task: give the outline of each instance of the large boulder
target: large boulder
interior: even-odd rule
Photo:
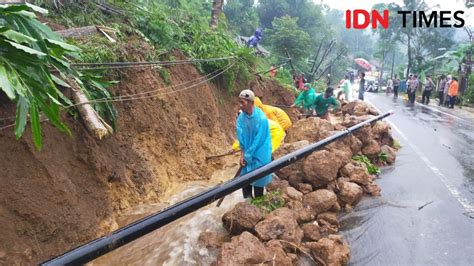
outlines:
[[[334,127],[329,121],[315,117],[309,117],[311,118],[302,119],[298,121],[289,129],[285,138],[285,142],[294,142],[304,140],[311,142],[315,142],[322,139],[327,136],[326,132],[334,130]]]
[[[303,163],[303,159],[293,163],[281,169],[276,172],[279,178],[287,180],[290,180],[290,178],[298,178],[302,180],[303,176],[303,170],[302,172]],[[302,148],[310,144],[307,140],[297,141],[299,142],[288,143],[284,143],[273,155],[275,159],[280,158],[292,152]]]
[[[284,191],[289,185],[288,181],[277,178],[274,177],[272,180],[273,181],[266,186],[267,191]]]
[[[238,236],[234,236],[230,242],[223,244],[216,262],[218,266],[219,265],[227,265],[231,266],[236,265],[261,264],[266,263],[272,261],[273,255],[272,249],[267,247],[255,236],[248,232],[244,232]]]
[[[389,164],[393,164],[395,162],[396,158],[396,150],[387,145],[383,145],[381,148],[381,152],[386,154],[387,156],[387,160],[385,161]]]
[[[351,204],[349,205],[354,205],[359,202],[362,197],[363,193],[363,191],[361,187],[355,183],[343,181],[339,181],[338,184],[340,190],[338,194],[339,199],[346,203]]]
[[[345,105],[341,108],[342,110],[343,115],[347,114],[351,115],[360,116],[371,114],[369,115],[379,115],[379,112],[371,105],[366,102],[360,100],[357,100],[350,102]]]
[[[255,226],[255,230],[260,238],[264,241],[268,241],[272,239],[279,239],[287,241],[298,245],[301,241],[303,237],[303,233],[299,226],[297,222],[294,214],[292,210],[288,208],[284,207],[275,210],[266,216],[264,220],[260,222]]]
[[[330,235],[326,238],[323,238],[316,242],[309,242],[305,243],[305,246],[310,249],[311,253],[315,259],[319,259],[323,260],[326,265],[345,265],[349,262],[350,256],[350,249],[347,243],[343,242],[342,236],[336,235]]]
[[[337,197],[335,193],[329,190],[325,189],[321,189],[314,191],[303,196],[303,204],[305,205],[309,205],[313,211],[314,214],[319,214],[327,211],[336,204],[337,200]]]
[[[287,186],[286,188],[282,190],[282,197],[285,201],[286,202],[294,200],[298,201],[302,201],[303,197],[303,193],[297,190],[293,187],[291,186]]]
[[[285,206],[292,210],[298,223],[300,224],[314,220],[316,216],[310,206],[306,204],[304,204],[300,201],[289,201],[291,202],[287,202]]]
[[[342,165],[341,159],[333,152],[325,150],[321,150],[313,153],[304,160],[303,169],[305,182],[306,181],[314,186],[312,187],[321,187],[326,185],[332,181],[337,177],[337,173],[339,169]]]
[[[340,169],[341,176],[346,177],[352,182],[356,183],[362,186],[370,184],[373,180],[373,176],[369,174],[369,173],[366,167],[358,162],[355,162],[347,164],[345,166]]]
[[[372,133],[375,139],[381,146],[383,145],[387,145],[391,147],[395,146],[394,145],[394,140],[391,133],[391,128],[387,122],[383,121],[377,121],[372,127]]]
[[[381,150],[379,143],[375,140],[370,140],[368,143],[363,146],[362,151],[363,154],[370,158],[377,158]]]
[[[374,137],[372,133],[372,129],[371,129],[370,125],[366,125],[355,131],[353,134],[356,137],[361,141],[363,145],[367,145],[370,141],[374,140]]]
[[[359,116],[355,116],[347,114],[343,117],[341,124],[341,125],[347,128],[351,127],[359,123],[367,120],[374,117],[375,116],[369,115]]]
[[[263,218],[262,214],[258,208],[252,205],[247,202],[241,202],[236,204],[233,209],[223,215],[222,219],[224,227],[230,234],[235,235],[241,234],[244,231],[249,231],[253,232],[256,224]]]

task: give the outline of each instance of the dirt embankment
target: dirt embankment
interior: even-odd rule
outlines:
[[[222,89],[206,83],[194,88],[144,100],[116,103],[119,114],[119,130],[111,137],[100,142],[92,138],[81,123],[69,117],[63,116],[73,133],[72,137],[64,135],[47,123],[42,124],[44,146],[41,152],[36,152],[29,131],[19,140],[15,140],[12,128],[0,131],[0,167],[2,171],[0,179],[0,219],[2,223],[0,230],[0,264],[28,264],[37,263],[117,228],[115,219],[125,208],[146,202],[157,202],[178,184],[192,180],[207,180],[218,166],[218,160],[212,164],[205,161],[205,156],[223,153],[229,149],[234,130],[235,113],[238,109],[236,98]],[[120,83],[113,90],[116,95],[126,95],[155,89],[167,86],[155,69],[134,69],[120,72]],[[199,78],[199,72],[191,64],[169,67],[171,84],[174,85]],[[268,95],[267,101],[275,102],[285,98],[291,99],[292,95],[279,92],[280,88],[273,82],[255,81],[253,85],[261,95]],[[14,116],[14,106],[9,103],[0,96],[0,117]],[[138,60],[143,52],[138,47],[134,51]],[[175,53],[176,59],[184,59],[180,53]],[[290,103],[286,100],[280,104]]]

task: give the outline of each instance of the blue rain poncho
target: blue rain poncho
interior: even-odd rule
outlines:
[[[271,162],[271,154],[272,150],[269,123],[263,111],[256,106],[251,116],[243,112],[238,116],[237,123],[237,137],[239,141],[241,149],[244,151],[244,157],[246,164],[241,171],[241,175],[248,173],[262,166]],[[271,173],[254,182],[251,186],[264,187],[271,182],[272,178]]]

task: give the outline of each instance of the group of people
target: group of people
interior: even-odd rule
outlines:
[[[445,76],[445,74],[441,75],[438,81],[437,91],[438,91],[439,106],[445,106],[449,108],[454,108],[454,107],[458,93],[459,88],[458,79],[449,75]]]
[[[237,139],[232,148],[236,151],[240,150],[240,175],[243,175],[271,162],[272,158],[272,153],[279,148],[284,138],[286,130],[291,127],[292,123],[288,115],[280,108],[264,104],[257,98],[252,90],[247,89],[240,92],[239,99],[240,113],[237,115],[236,128]],[[304,83],[300,93],[291,107],[301,107],[310,115],[314,115],[323,119],[329,119],[329,109],[331,106],[335,109],[339,108],[339,103],[334,97],[333,92],[333,88],[329,87],[321,94],[317,94],[310,84]],[[269,184],[272,179],[272,175],[270,174],[263,177],[242,189],[244,198],[247,199],[263,196],[265,186]]]
[[[338,101],[334,97],[334,90],[331,86],[327,88],[324,93],[318,94],[315,92],[314,88],[311,88],[309,83],[305,83],[301,88],[301,92],[296,99],[294,103],[291,107],[298,107],[303,108],[307,116],[315,116],[319,117],[323,119],[329,120],[329,108],[338,109],[340,105]]]
[[[458,82],[457,78],[450,75],[446,76],[445,75],[441,75],[437,83],[434,82],[431,75],[427,75],[425,83],[421,83],[418,78],[418,75],[414,74],[410,74],[406,82],[408,99],[409,104],[414,105],[417,91],[421,88],[422,93],[422,97],[421,104],[429,104],[431,95],[434,89],[438,92],[439,106],[445,106],[449,108],[454,108],[454,107],[458,93]],[[393,79],[389,79],[387,82],[387,88],[386,93],[389,94],[393,90],[394,98],[398,98],[398,92],[400,85],[400,79],[395,75]]]

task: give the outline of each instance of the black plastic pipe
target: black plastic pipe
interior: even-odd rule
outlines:
[[[120,247],[180,218],[196,210],[213,202],[218,199],[254,182],[264,176],[272,173],[286,166],[335,141],[348,135],[366,125],[384,118],[392,114],[394,111],[390,111],[355,125],[343,131],[341,131],[325,139],[307,146],[275,160],[270,163],[240,177],[228,181],[175,204],[157,213],[144,218],[117,230],[110,234],[97,239],[76,248],[48,261],[42,263],[41,265],[72,265],[83,264]]]

